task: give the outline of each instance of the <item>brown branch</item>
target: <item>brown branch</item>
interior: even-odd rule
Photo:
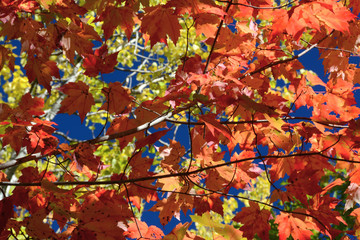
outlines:
[[[145,181],[162,179],[172,177],[185,177],[190,175],[197,174],[203,171],[214,169],[232,164],[248,161],[259,160],[262,158],[272,158],[276,159],[297,157],[304,156],[321,156],[321,157],[333,160],[338,161],[353,163],[360,163],[360,161],[330,157],[323,154],[321,152],[312,152],[300,153],[284,155],[266,155],[249,158],[240,159],[230,162],[226,162],[219,164],[206,167],[195,170],[190,171],[166,174],[153,176],[149,176],[140,178],[133,179],[117,180],[93,181],[63,182],[54,182],[54,184],[59,186],[80,185],[88,186],[95,185],[111,185],[116,184],[120,185],[128,183],[140,182]],[[0,182],[0,186],[41,186],[41,182],[31,183],[11,182],[7,182],[3,181],[5,182]]]
[[[237,5],[251,8],[256,9],[280,9],[288,6],[297,1],[295,0],[282,5],[274,7],[259,7],[251,5],[240,3],[232,3],[232,5]],[[217,2],[228,3],[230,2],[228,1],[220,0],[216,0]]]
[[[268,168],[260,151],[258,147],[258,135],[255,129],[254,124],[253,122],[251,125],[253,133],[254,133],[255,137],[254,142],[255,140],[255,148],[263,164],[266,177],[271,186],[274,187],[275,190],[279,190],[274,184],[271,180],[269,175]],[[254,117],[254,115],[252,115],[252,120]],[[270,139],[271,141],[271,138]]]
[[[207,71],[208,66],[210,62],[211,56],[213,52],[215,45],[221,30],[221,28],[224,22],[224,20],[222,19],[219,24],[218,29],[216,34],[212,45],[206,62],[205,67],[203,71],[203,73],[204,75]],[[232,0],[228,1],[227,0],[228,5],[225,11],[227,13],[229,9],[232,4]]]
[[[285,63],[290,62],[301,57],[307,53],[314,48],[318,47],[317,46],[334,32],[334,29],[332,32],[325,36],[321,39],[315,44],[312,45],[299,54],[294,56],[290,58],[285,59],[276,61],[268,64],[253,71],[254,72],[247,73],[242,76],[237,79],[240,80],[241,80],[248,76],[251,76],[257,73],[259,73],[273,66]]]
[[[359,56],[360,55],[352,51],[344,49],[339,48],[325,47],[317,46],[314,48],[330,51],[338,51],[345,52],[351,54],[355,56]],[[307,41],[303,39],[299,39],[302,41],[306,43],[307,44],[311,45],[312,44]]]
[[[155,125],[165,121],[177,124],[192,125],[204,125],[204,122],[198,122],[180,121],[169,119],[174,115],[180,112],[188,109],[188,106],[185,106],[174,111],[160,116],[157,118],[151,121],[132,129],[117,133],[100,137],[85,141],[80,142],[88,142],[94,144],[115,139],[120,138],[131,135],[149,128]],[[0,171],[11,167],[16,166],[29,161],[42,159],[48,156],[57,155],[61,153],[57,150],[52,151],[47,154],[43,155],[39,153],[33,154],[23,157],[11,160],[7,162],[0,164]],[[349,128],[345,125],[346,122],[335,123],[331,123],[318,121],[314,121],[313,119],[305,117],[286,117],[282,120],[303,120],[316,122],[323,125],[330,127],[337,128]],[[248,124],[269,122],[265,119],[261,119],[259,120],[223,121],[219,123],[223,124]],[[77,143],[71,146],[75,147],[79,144]],[[337,125],[339,124],[345,124],[343,125]]]
[[[290,120],[302,120],[314,122],[333,128],[348,128],[347,123],[348,122],[330,123],[332,122],[317,121],[307,117],[284,117],[280,119],[287,121]],[[249,120],[229,121],[221,121],[218,123],[222,124],[226,124],[224,125],[230,124],[234,125],[235,124],[251,124],[262,123],[266,123],[269,121],[266,119],[261,119],[257,120]],[[181,121],[170,119],[166,119],[166,121],[172,123],[177,124],[181,124],[188,125],[186,124],[195,125],[203,125],[206,123],[200,122],[195,122]]]
[[[297,214],[310,217],[314,219],[318,222],[326,229],[328,228],[316,217],[310,214],[299,212],[287,210],[285,210],[273,205],[259,200],[253,199],[246,197],[221,192],[212,190],[207,188],[205,188],[197,184],[196,185],[201,188],[211,193],[198,194],[186,192],[164,190],[160,189],[152,188],[135,183],[134,182],[135,185],[146,189],[164,193],[174,193],[191,196],[196,197],[206,196],[210,195],[214,193],[229,197],[237,198],[243,200],[247,200],[253,202],[273,208],[282,212],[288,213]]]
[[[158,117],[153,120],[139,126],[138,127],[121,132],[109,135],[98,137],[90,140],[84,141],[89,143],[94,144],[115,139],[125,137],[147,129],[165,121],[172,116],[189,108],[189,106],[185,106],[174,110],[174,111],[169,112]],[[60,154],[61,151],[55,150],[43,155],[39,154],[41,153],[31,154],[27,155],[27,156],[11,160],[0,165],[0,170],[3,170],[33,160],[38,160],[44,158],[48,156],[56,155]],[[77,143],[71,146],[75,147],[79,144]]]

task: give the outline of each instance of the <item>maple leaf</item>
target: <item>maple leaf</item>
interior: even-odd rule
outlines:
[[[113,120],[110,125],[106,133],[108,135],[126,131],[127,130],[132,129],[137,127],[135,119],[130,119],[125,115],[121,115]],[[133,141],[134,137],[141,139],[142,135],[141,133],[136,133],[118,139],[120,148],[122,149],[126,146],[131,142]]]
[[[316,16],[319,20],[324,22],[327,26],[333,29],[343,32],[349,32],[349,22],[355,18],[356,18],[356,15],[352,14],[346,7],[336,3],[332,5],[332,9],[327,9],[329,8],[324,7],[324,4],[315,4],[314,2],[313,7],[315,13],[316,11]]]
[[[0,201],[0,234],[4,231],[7,223],[9,219],[13,217],[14,213],[14,209],[13,204],[11,198],[6,197]]]
[[[77,26],[77,23],[71,22],[69,23],[64,20],[59,20],[56,24],[58,31],[62,32],[61,37],[60,44],[65,52],[66,55],[70,62],[74,64],[75,63],[74,58],[75,60],[75,51],[80,55],[89,54],[93,53],[92,48],[94,45],[90,40],[94,39],[101,42],[101,39],[94,29],[90,26],[81,22]]]
[[[11,111],[12,109],[6,104],[2,104],[4,103],[0,104],[0,122],[5,120],[8,119],[9,116],[11,116]]]
[[[61,107],[59,111],[61,113],[65,113],[72,114],[77,111],[79,112],[79,115],[80,117],[82,123],[86,115],[90,110],[92,105],[96,104],[92,95],[89,91],[89,86],[85,84],[86,83],[79,81],[81,82],[73,83],[68,83],[61,87],[59,90],[68,95],[61,103]]]
[[[187,240],[191,239],[186,236],[187,234],[187,230],[190,226],[192,224],[187,222],[185,223],[180,223],[176,225],[173,229],[170,234],[167,235],[162,239],[167,240],[175,240],[182,239]]]
[[[27,167],[21,170],[21,172],[22,174],[19,179],[22,182],[37,182],[35,181],[39,180],[39,172],[36,168],[32,167]]]
[[[163,179],[159,179],[156,184],[155,186],[164,190],[165,191],[171,192],[172,191],[177,191],[181,188],[182,182],[181,178],[177,177],[168,177],[170,178]],[[163,173],[158,174],[158,176],[160,176],[164,174],[168,175],[172,173],[173,171],[168,170],[166,164],[164,164],[163,167],[164,168]]]
[[[39,125],[39,123],[32,127],[32,128],[24,140],[27,148],[28,153],[32,153],[41,152],[42,154],[46,154],[56,149],[58,143],[58,139],[56,137],[52,136],[52,134],[55,130],[55,128],[48,125],[44,125],[40,123]]]
[[[168,147],[161,147],[157,150],[160,154],[159,156],[163,158],[163,159],[160,164],[163,164],[172,169],[170,170],[178,171],[180,168],[180,164],[182,156],[183,157],[185,153],[185,148],[178,142],[170,139],[170,143]]]
[[[24,220],[24,224],[26,224],[27,228],[27,234],[32,237],[36,239],[41,239],[52,238],[56,237],[56,235],[53,229],[51,229],[49,224],[45,223],[44,222],[44,218],[45,220],[48,214],[47,211],[44,207],[35,213],[32,213],[30,217],[28,217]]]
[[[81,169],[85,164],[91,170],[96,172],[99,171],[100,163],[100,157],[93,155],[94,151],[95,153],[96,147],[86,142],[84,143],[80,143],[76,148],[73,155],[74,159],[79,166],[77,166]]]
[[[10,111],[12,123],[13,122],[26,125],[30,125],[30,121],[33,120],[33,116],[40,116],[44,113],[43,109],[44,105],[44,99],[36,97],[33,98],[30,93],[25,93],[27,94],[23,95],[19,103],[19,106],[11,111],[11,113]],[[5,107],[5,109],[9,110],[9,109]]]
[[[313,235],[314,234],[310,231],[317,228],[314,224],[314,223],[306,221],[304,218],[295,217],[294,214],[285,213],[281,212],[275,219],[275,223],[279,224],[279,239],[282,240],[286,240],[291,235],[294,239],[295,240],[310,239],[311,235]]]
[[[226,13],[220,6],[219,6],[210,0],[185,0],[183,1],[171,1],[166,4],[166,6],[173,7],[177,8],[176,9],[176,13],[179,14],[189,14],[194,15],[202,13],[213,14],[217,15],[221,17],[227,14]]]
[[[117,82],[113,83],[109,83],[109,88],[105,87],[102,89],[102,93],[106,96],[106,100],[107,100],[100,109],[106,110],[110,113],[121,114],[125,112],[123,111],[129,111],[131,108],[133,97],[129,95],[129,91],[124,88],[121,83]]]
[[[262,170],[255,164],[248,161],[244,162],[240,162],[236,164],[236,171],[234,177],[234,181],[232,182],[232,186],[238,189],[241,188],[245,188],[251,186],[252,186],[251,181],[253,179],[255,179],[261,174]],[[251,158],[255,157],[255,156],[254,152],[243,151],[239,156],[236,152],[231,158],[230,161],[235,161],[248,158],[252,159]]]
[[[123,233],[125,237],[132,238],[137,238],[155,239],[161,239],[164,235],[163,231],[157,227],[153,225],[152,226],[148,226],[148,224],[142,221],[138,220],[135,221],[137,222],[130,222],[129,226],[125,232]]]
[[[322,231],[335,237],[340,232],[330,226],[334,224],[338,225],[341,223],[345,225],[347,224],[341,216],[340,216],[339,212],[335,210],[335,208],[341,200],[326,195],[322,196],[318,193],[309,201],[309,207],[307,211],[310,215],[315,217],[319,221],[313,222],[318,226],[313,229],[319,229]]]
[[[187,212],[188,209],[192,209],[193,205],[193,200],[192,196],[184,195],[176,193],[172,193],[167,199],[163,199],[159,201],[150,209],[148,210],[153,211],[160,211],[159,217],[160,219],[160,223],[164,226],[168,224],[172,218],[172,217],[176,215],[182,210],[183,212]],[[181,192],[181,188],[179,191]]]
[[[154,173],[149,172],[150,167],[152,166],[153,160],[153,159],[146,157],[141,157],[141,155],[140,154],[136,154],[129,163],[129,164],[132,168],[132,170],[129,176],[134,179],[148,175],[152,175]]]
[[[269,232],[270,228],[269,223],[269,219],[271,215],[271,212],[265,209],[260,210],[259,205],[249,200],[250,207],[243,207],[240,212],[237,213],[233,219],[233,221],[240,222],[245,224],[239,229],[243,231],[243,235],[249,239],[252,239],[256,234],[262,239],[269,239]]]
[[[220,21],[221,20],[217,17],[213,15],[202,13],[196,15],[193,17],[197,17],[195,23],[196,29],[196,33],[197,35],[201,35],[203,34],[206,36],[210,37],[215,35],[218,29],[217,27]]]
[[[113,190],[106,190],[101,188],[93,192],[85,196],[84,195],[85,200],[73,215],[77,217],[78,221],[82,223],[82,224],[77,225],[76,230],[72,231],[72,236],[84,233],[92,238],[89,239],[110,239],[108,238],[115,239],[120,237],[118,236],[123,236],[124,230],[118,226],[119,222],[124,222],[128,219],[132,219],[133,215],[129,208],[128,204],[121,195],[117,195]]]
[[[25,68],[28,78],[30,82],[36,81],[41,85],[45,87],[50,94],[51,92],[51,87],[50,82],[52,81],[52,77],[60,78],[60,75],[59,70],[57,66],[57,63],[53,61],[48,61],[44,62],[39,59],[35,58],[34,58],[29,61],[28,62],[24,68]]]
[[[305,163],[302,158],[293,157],[291,158],[285,158],[273,159],[269,160],[269,164],[271,164],[272,165],[269,172],[270,172],[271,180],[276,181],[284,177],[285,177],[286,174],[289,175],[293,172],[303,170],[305,167]]]
[[[288,193],[292,194],[304,204],[307,204],[307,195],[314,195],[320,192],[321,192],[321,188],[318,184],[320,176],[319,171],[323,171],[323,169],[320,170],[312,169],[310,165],[307,165],[305,168],[300,171],[293,171],[289,177],[288,181],[289,183],[286,187]]]
[[[20,99],[19,107],[23,113],[32,116],[40,116],[44,113],[43,109],[44,105],[44,99],[37,97],[33,97],[29,94],[31,93],[26,93],[26,94],[22,96],[21,101]]]
[[[2,69],[6,62],[7,60],[8,62],[8,64],[11,70],[14,71],[14,64],[15,58],[11,53],[10,55],[10,51],[6,48],[2,46],[0,46],[0,70]]]
[[[105,39],[109,39],[112,35],[117,26],[120,25],[121,29],[125,32],[129,42],[133,31],[133,28],[135,24],[134,19],[134,10],[129,7],[125,6],[126,7],[121,7],[107,6],[105,10],[101,14],[98,18],[97,21],[103,21],[102,29],[104,30],[104,35]]]
[[[198,197],[195,198],[194,207],[195,205],[195,213],[199,215],[203,215],[202,214],[210,211],[211,210],[220,214],[221,215],[225,214],[224,213],[222,205],[222,202],[219,194],[212,194],[210,195],[206,195]],[[199,191],[196,193],[200,194],[204,192],[203,191]]]
[[[145,146],[148,145],[152,146],[155,143],[162,137],[168,133],[171,129],[167,129],[165,130],[159,131],[152,134],[146,137],[139,140],[135,142],[136,149],[140,149]]]
[[[152,46],[159,42],[167,43],[166,36],[168,35],[175,45],[180,35],[181,24],[180,26],[177,16],[172,9],[161,5],[154,7],[149,7],[144,9],[146,13],[142,19],[141,31],[150,35],[150,41]]]
[[[233,179],[235,174],[235,169],[229,166],[221,166],[223,167],[218,167],[214,169],[209,170],[206,179],[206,186],[210,189],[216,191],[218,191],[223,189],[229,185]]]
[[[108,55],[108,52],[107,45],[104,45],[97,49],[96,48],[94,55],[90,54],[84,54],[85,57],[83,61],[83,67],[87,70],[83,73],[91,77],[95,77],[100,73],[98,72],[105,73],[110,73],[114,71],[115,64],[116,66],[117,64],[117,56],[118,52]]]
[[[80,18],[78,15],[82,15],[82,16],[86,14],[86,9],[80,6],[73,0],[52,0],[57,2],[54,3],[56,4],[51,4],[49,10],[51,12],[57,13],[57,14],[61,16],[62,19],[68,18],[77,23],[84,21],[87,21],[87,19]],[[92,29],[92,27],[86,24],[84,25],[86,26],[82,26],[86,31],[90,29]],[[93,29],[92,33],[96,35],[95,31]],[[93,38],[97,40],[99,39],[95,38]]]
[[[217,135],[215,131],[216,129],[216,131],[221,133],[230,140],[232,140],[232,135],[230,131],[216,120],[214,115],[210,115],[208,114],[206,115],[200,116],[200,120],[204,122],[209,129],[212,135],[215,136]]]
[[[150,122],[155,119],[164,111],[168,109],[168,107],[161,102],[157,101],[153,101],[149,100],[150,101],[146,101],[142,102],[140,106],[135,110],[136,120],[137,124],[142,124],[148,122]],[[157,129],[162,127],[166,128],[167,127],[165,123],[160,123],[156,125],[153,127]]]
[[[18,154],[23,144],[23,140],[27,135],[28,134],[24,126],[16,126],[12,127],[7,127],[4,135],[2,135],[3,139],[2,142],[4,147],[5,146],[9,144]]]
[[[207,213],[202,214],[201,216],[195,215],[191,216],[192,220],[204,226],[208,227],[212,229],[216,232],[214,239],[225,239],[238,240],[242,239],[242,232],[232,226],[227,225],[220,223],[219,223],[213,219],[213,218],[208,211]],[[223,238],[218,238],[220,234]]]

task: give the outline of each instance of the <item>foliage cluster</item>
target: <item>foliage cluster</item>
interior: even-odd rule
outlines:
[[[360,3],[355,0],[279,0],[23,0],[1,0],[0,8],[0,71],[3,90],[0,106],[0,184],[1,188],[0,215],[0,239],[254,239],[307,239],[316,238],[344,239],[360,235],[360,144],[359,96],[360,70],[353,60],[359,56],[360,32]],[[72,115],[92,132],[92,137],[74,136],[56,125],[63,116]],[[316,49],[319,53],[326,77],[319,78],[316,73],[304,67],[300,61],[303,56]],[[140,217],[151,204],[149,211],[158,212],[160,225],[167,226],[174,217],[182,222],[166,231]]]

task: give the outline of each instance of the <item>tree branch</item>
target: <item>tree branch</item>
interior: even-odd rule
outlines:
[[[155,119],[139,126],[138,127],[121,132],[109,135],[107,135],[95,138],[90,140],[84,141],[90,143],[90,144],[94,144],[115,139],[131,135],[144,130],[152,127],[162,122],[176,114],[181,112],[189,108],[189,106],[184,106],[186,107],[182,107],[175,109],[175,110],[162,115]],[[11,160],[5,163],[1,164],[0,165],[0,170],[6,169],[13,166],[17,166],[18,165],[32,160],[36,160],[41,159],[48,156],[57,155],[61,153],[57,150],[55,150],[47,154],[43,155],[39,153],[33,154],[23,157]],[[71,145],[75,148],[78,144],[78,142],[77,144]]]
[[[147,181],[151,180],[155,181],[155,180],[173,177],[185,177],[190,175],[197,174],[204,171],[214,169],[225,166],[242,162],[248,161],[259,160],[262,158],[266,159],[267,158],[271,158],[276,159],[297,157],[306,156],[320,156],[324,158],[339,161],[353,163],[360,163],[360,161],[351,160],[332,157],[327,156],[319,152],[306,152],[304,153],[300,153],[284,155],[266,155],[248,158],[241,159],[229,162],[226,162],[219,164],[197,169],[196,170],[174,173],[152,176],[145,177],[133,179],[117,180],[95,181],[88,181],[66,182],[53,182],[55,185],[60,186],[85,185],[85,186],[98,185],[111,185],[116,184],[120,185],[128,183],[133,183]],[[3,181],[5,182],[0,182],[0,186],[41,186],[41,182],[32,183],[12,182],[7,182]]]

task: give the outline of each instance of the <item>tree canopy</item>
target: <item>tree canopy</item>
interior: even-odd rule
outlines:
[[[360,2],[355,0],[277,0],[1,0],[0,5],[0,73],[1,77],[0,130],[1,143],[0,158],[0,239],[281,239],[347,239],[360,236],[360,101],[359,97],[360,71],[358,64],[360,37]],[[145,217],[153,211],[151,220]],[[301,60],[310,55],[307,62]]]

